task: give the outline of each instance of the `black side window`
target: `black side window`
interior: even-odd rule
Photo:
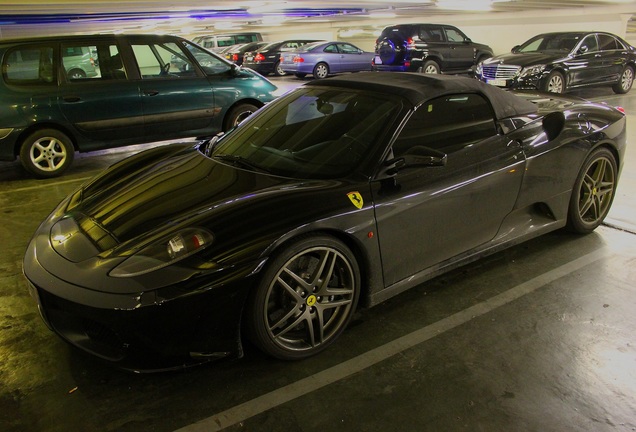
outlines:
[[[599,40],[599,44],[600,50],[613,50],[620,49],[615,38],[609,35],[603,34],[599,34],[598,36]]]
[[[489,102],[482,96],[478,94],[456,94],[433,99],[421,105],[409,119],[394,144],[393,149],[395,157],[407,154],[417,146],[422,146],[441,151],[447,154],[453,153],[479,141],[496,135],[497,131],[493,111]]]
[[[10,84],[17,85],[49,84],[53,85],[56,81],[56,75],[53,60],[53,53],[54,51],[52,46],[22,46],[9,50],[3,58],[2,67],[2,73],[6,82]]]
[[[587,36],[586,36],[581,45],[581,47],[587,47],[587,51],[585,52],[596,52],[599,50],[597,41],[595,35],[589,35]]]
[[[419,36],[420,40],[427,42],[440,42],[444,41],[443,31],[442,27],[436,26],[422,26],[420,29]]]
[[[163,42],[159,43],[137,44],[132,45],[133,51],[142,79],[178,79],[182,77],[195,76],[196,72],[195,67],[183,48],[177,42]],[[215,66],[218,64],[224,67],[223,72],[227,71],[230,67],[226,65],[219,59],[193,45],[186,46],[192,53],[206,73],[211,75],[215,73]]]
[[[445,31],[446,37],[449,42],[464,42],[466,38],[464,34],[459,31],[458,29],[448,27],[444,29]]]
[[[116,44],[104,42],[104,43],[61,44],[61,60],[67,81],[74,83],[101,80],[126,79],[127,75]]]
[[[330,45],[326,46],[323,51],[329,53],[338,53],[338,49],[336,45],[334,44]]]

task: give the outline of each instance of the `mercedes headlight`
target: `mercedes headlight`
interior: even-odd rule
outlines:
[[[547,65],[533,65],[535,66],[530,66],[523,69],[522,70],[520,76],[524,77],[534,75],[538,75],[542,73],[545,69]]]

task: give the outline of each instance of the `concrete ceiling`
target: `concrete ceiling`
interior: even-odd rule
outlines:
[[[631,15],[636,14],[636,0],[464,0],[396,1],[391,3],[370,0],[326,1],[293,0],[281,1],[205,0],[138,0],[134,1],[124,0],[91,1],[85,0],[3,0],[0,6],[0,38],[47,34],[68,34],[110,32],[165,33],[189,35],[246,31],[261,31],[291,27],[312,23],[323,22],[330,26],[363,24],[379,19],[391,24],[419,17],[437,21],[444,15],[503,16],[520,13],[562,13],[569,11],[573,14],[589,13],[610,8],[621,14]]]

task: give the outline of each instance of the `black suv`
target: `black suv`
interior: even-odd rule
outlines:
[[[432,73],[471,73],[478,63],[493,55],[492,49],[486,45],[475,43],[456,27],[443,24],[403,24],[384,28],[376,43],[374,63],[374,71],[396,71]]]

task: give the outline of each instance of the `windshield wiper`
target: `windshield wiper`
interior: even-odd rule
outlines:
[[[270,173],[270,171],[257,165],[253,163],[247,159],[241,156],[228,154],[213,155],[213,159],[218,159],[225,162],[228,162],[237,167],[247,168],[259,172]]]

